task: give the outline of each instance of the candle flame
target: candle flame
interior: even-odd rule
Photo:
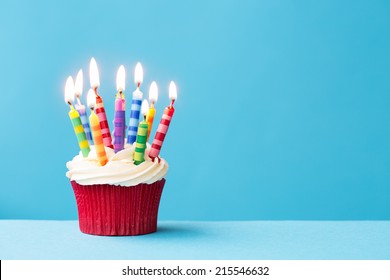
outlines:
[[[96,62],[96,61],[92,56],[90,63],[89,73],[90,77],[90,84],[91,88],[95,89],[96,88],[100,86],[99,74]]]
[[[82,69],[80,69],[76,77],[75,84],[75,94],[76,98],[80,98],[81,94],[82,96],[83,86],[83,73]]]
[[[141,115],[142,113],[145,117],[148,112],[149,108],[149,104],[147,100],[145,98],[142,102],[141,109]]]
[[[96,100],[96,96],[94,90],[90,89],[89,90],[87,94],[87,104],[90,109],[93,110],[94,106],[95,108]]]
[[[157,101],[158,97],[158,90],[157,83],[154,81],[153,81],[150,86],[149,91],[149,99],[152,103]]]
[[[136,65],[135,69],[134,80],[134,81],[137,86],[143,82],[143,70],[142,66],[139,61]]]
[[[117,73],[116,81],[117,91],[120,92],[125,90],[125,69],[123,65],[121,65],[118,70]]]
[[[172,81],[171,80],[169,87],[169,98],[173,100],[176,100],[177,98],[177,88],[174,82]]]
[[[73,103],[74,97],[74,82],[72,77],[70,75],[67,79],[65,87],[65,102],[70,104]]]

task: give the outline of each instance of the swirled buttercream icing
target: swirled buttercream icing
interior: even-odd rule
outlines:
[[[91,150],[85,159],[81,153],[66,164],[68,171],[66,175],[71,181],[75,181],[79,184],[84,185],[103,184],[107,184],[123,186],[134,186],[141,183],[151,184],[165,177],[168,169],[168,165],[164,159],[159,160],[155,159],[154,161],[148,156],[150,145],[148,144],[145,154],[145,161],[138,165],[133,164],[133,155],[135,146],[133,145],[126,144],[124,149],[115,154],[113,149],[105,147],[108,160],[107,164],[103,166],[99,165],[96,153],[95,147],[91,145]]]

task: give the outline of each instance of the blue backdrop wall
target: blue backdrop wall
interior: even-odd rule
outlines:
[[[179,87],[176,112],[162,152],[170,167],[160,209],[160,219],[214,220],[286,219],[390,219],[390,2],[386,1],[192,1],[74,1],[42,1],[1,0],[0,5],[0,25],[1,151],[0,218],[47,219],[77,219],[75,200],[67,178],[65,165],[79,150],[67,115],[68,109],[62,98],[67,75],[75,75],[80,67],[87,75],[89,60],[93,55],[97,60],[101,76],[100,92],[105,101],[109,119],[113,118],[116,70],[124,63],[128,74],[133,73],[137,60],[143,64],[145,76],[142,88],[147,95],[150,82],[156,80],[161,91],[157,107],[159,117],[168,102],[168,83],[174,79]],[[127,99],[134,89],[133,77],[127,75]]]

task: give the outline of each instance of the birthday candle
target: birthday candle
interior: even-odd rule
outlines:
[[[76,135],[80,149],[83,155],[83,157],[87,157],[90,151],[90,149],[81,121],[79,114],[74,108],[72,104],[72,102],[74,98],[74,83],[72,77],[69,76],[66,82],[65,89],[65,102],[69,104],[70,108],[69,115],[71,121],[74,128],[74,131]]]
[[[101,133],[100,122],[98,116],[95,114],[94,109],[96,100],[95,93],[91,88],[88,92],[87,97],[87,101],[89,109],[90,107],[91,113],[89,119],[91,125],[93,138],[95,146],[96,153],[98,160],[99,164],[102,166],[106,164],[108,160],[106,155],[105,148],[103,142],[103,138]]]
[[[116,153],[124,148],[125,126],[125,109],[126,105],[123,92],[125,88],[125,69],[123,65],[121,65],[118,70],[117,75],[117,81],[116,79],[117,88],[118,94],[117,92],[115,103],[114,126],[114,139],[113,144],[115,153]]]
[[[96,99],[95,112],[99,119],[104,146],[109,147],[113,149],[112,140],[110,131],[108,123],[104,106],[103,99],[98,94],[97,88],[99,87],[100,83],[98,70],[96,62],[94,58],[92,58],[90,62],[90,82],[91,88],[95,91]]]
[[[147,142],[149,138],[152,126],[154,119],[155,113],[156,111],[154,107],[154,103],[157,101],[158,95],[158,90],[157,85],[155,81],[153,81],[150,87],[149,92],[149,99],[151,103],[147,116],[147,118],[146,120],[148,124],[148,127]]]
[[[164,140],[168,130],[172,117],[174,113],[174,109],[173,105],[175,101],[177,98],[177,91],[175,83],[173,81],[170,83],[169,90],[169,98],[171,99],[171,103],[169,107],[165,108],[162,118],[159,125],[149,153],[149,157],[154,158],[158,157]]]
[[[140,90],[140,86],[143,80],[143,70],[141,64],[138,62],[135,69],[135,74],[134,79],[135,83],[137,86],[136,90],[133,92],[131,108],[128,130],[127,143],[129,144],[133,144],[136,140],[138,126],[139,120],[140,111],[143,93]]]
[[[142,107],[141,111],[144,116],[144,121],[140,122],[139,125],[136,140],[135,149],[133,157],[134,161],[134,164],[137,165],[143,162],[144,160],[144,154],[146,147],[147,134],[148,128],[148,124],[146,121],[146,114],[148,110],[149,107],[147,99],[142,102]]]
[[[78,103],[74,105],[75,109],[79,112],[80,117],[89,145],[93,145],[93,141],[91,132],[86,113],[86,109],[84,105],[81,102],[80,98],[82,94],[83,86],[83,73],[81,69],[80,69],[76,77],[75,84],[75,94],[77,102]]]

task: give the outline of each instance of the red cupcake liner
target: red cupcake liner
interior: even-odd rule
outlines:
[[[107,184],[85,185],[80,185],[75,181],[71,181],[77,204],[79,220],[79,226],[81,231],[88,234],[109,236],[118,235],[122,236],[127,235],[140,235],[155,232],[157,229],[157,222],[158,210],[161,196],[165,182],[165,178],[151,184],[139,184],[135,186],[128,187],[118,186]]]

